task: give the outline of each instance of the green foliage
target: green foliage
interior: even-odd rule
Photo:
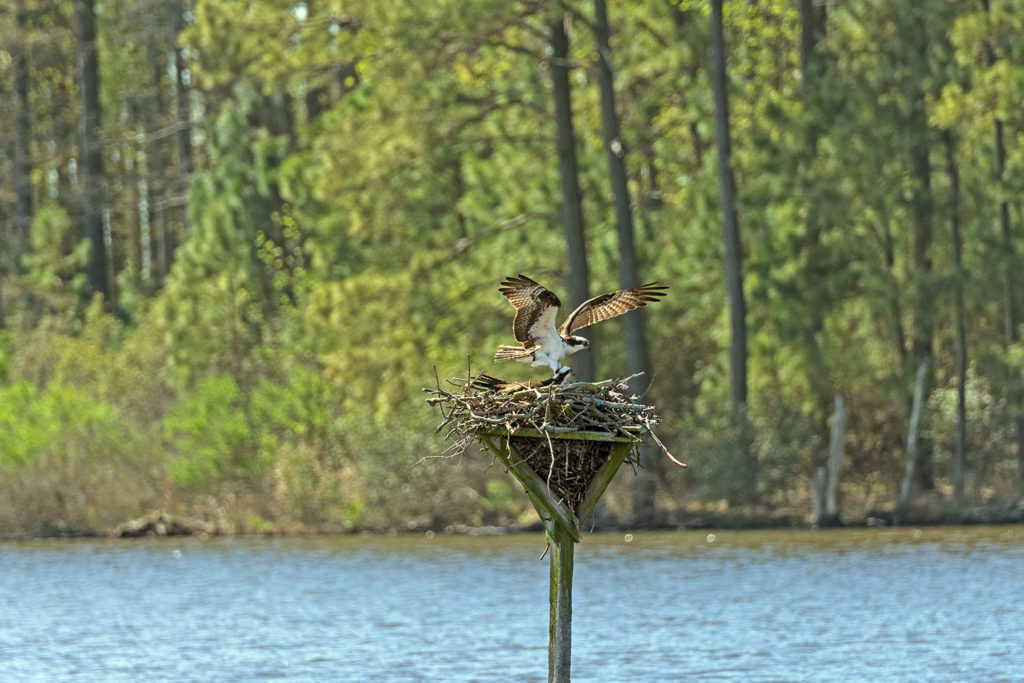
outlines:
[[[253,513],[248,517],[246,526],[248,530],[254,533],[263,534],[271,533],[274,529],[274,525],[271,521],[264,519],[257,514]]]
[[[118,417],[116,409],[68,386],[53,383],[40,391],[27,382],[21,381],[0,388],[0,429],[5,436],[0,447],[0,467],[18,468],[35,461],[47,453],[58,456],[68,453],[78,439],[89,442],[97,453],[116,438]]]
[[[246,411],[245,399],[233,377],[209,376],[199,381],[193,393],[171,408],[163,423],[165,436],[174,454],[167,463],[168,478],[174,483],[191,488],[214,484],[226,476],[256,477],[266,465],[258,456],[257,444]]]
[[[76,533],[101,530],[112,526],[143,507],[156,504],[157,493],[151,477],[151,467],[160,455],[143,429],[125,420],[117,408],[89,393],[68,385],[51,383],[40,389],[22,379],[0,386],[0,429],[5,437],[0,440],[0,533]]]
[[[38,10],[21,34],[30,42],[34,218],[24,241],[7,229],[11,192],[1,192],[5,260],[0,278],[0,429],[0,468],[43,481],[50,461],[133,463],[146,501],[232,517],[240,528],[265,531],[292,523],[327,529],[422,525],[514,514],[515,487],[462,463],[424,459],[443,450],[418,389],[471,368],[519,378],[539,375],[525,366],[490,367],[493,346],[507,342],[511,310],[494,288],[509,273],[526,272],[564,294],[566,273],[547,57],[548,8],[544,3],[465,0],[370,2],[214,1],[155,3],[103,3],[100,36],[107,222],[114,290],[109,301],[85,295],[89,243],[81,238],[71,12],[61,2]],[[901,472],[914,353],[929,345],[936,371],[925,435],[934,441],[938,475],[947,477],[955,424],[953,291],[964,284],[970,359],[968,461],[980,486],[1010,481],[1012,426],[1024,367],[1020,342],[1004,328],[1007,301],[1024,301],[1020,272],[1024,110],[1024,8],[1007,0],[988,3],[851,1],[820,6],[825,22],[807,63],[801,60],[801,19],[793,2],[725,3],[731,119],[748,310],[750,403],[742,421],[729,412],[727,319],[707,57],[707,3],[637,0],[611,6],[612,55],[643,278],[669,283],[671,295],[646,311],[654,377],[649,397],[665,417],[662,437],[692,465],[686,476],[667,480],[664,493],[686,501],[776,502],[800,491],[824,458],[833,396],[842,393],[851,409],[847,448],[851,480],[889,486]],[[570,3],[571,82],[593,292],[617,287],[619,255],[607,180],[588,3]],[[625,371],[618,322],[594,329],[599,373],[617,376]],[[949,235],[954,195],[945,155],[949,138],[957,161],[964,270],[954,273]],[[757,454],[757,472],[736,471],[744,448]],[[1005,157],[1000,171],[994,135],[1002,127]],[[13,121],[14,97],[0,98],[0,112]],[[0,31],[14,36],[14,13],[4,13]],[[10,188],[11,166],[0,164],[0,187]],[[1010,218],[1008,239],[1000,233],[1003,202]],[[140,501],[125,493],[125,515]]]
[[[22,266],[26,274],[23,278],[23,285],[28,292],[46,302],[48,308],[54,312],[79,312],[86,290],[86,277],[84,271],[88,258],[89,242],[79,236],[66,209],[52,204],[42,206],[36,214],[30,228],[30,250],[22,256]]]

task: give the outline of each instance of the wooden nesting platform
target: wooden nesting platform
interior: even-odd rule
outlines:
[[[448,392],[440,388],[424,390],[432,394],[427,402],[441,407],[444,419],[438,427],[453,444],[451,450],[462,453],[471,442],[479,442],[494,454],[520,481],[535,504],[543,502],[542,519],[558,519],[575,540],[579,541],[579,524],[590,512],[620,466],[640,445],[643,436],[649,435],[656,441],[651,427],[658,422],[653,408],[642,403],[628,392],[630,377],[600,382],[539,386],[535,383],[504,382],[482,375],[475,378],[451,380],[461,390]]]
[[[603,432],[569,432],[558,434],[555,439],[538,430],[522,429],[512,433],[494,429],[480,429],[477,434],[479,439],[521,483],[533,503],[549,533],[553,531],[552,524],[557,522],[576,543],[581,539],[581,524],[589,516],[597,502],[634,446],[634,438]]]
[[[512,457],[529,466],[545,482],[552,493],[574,511],[579,508],[593,479],[612,454],[612,446],[614,442],[605,440],[566,438],[565,434],[551,441],[541,436],[527,436],[519,434],[508,437],[508,444]]]

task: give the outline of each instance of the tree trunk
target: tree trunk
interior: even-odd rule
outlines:
[[[193,166],[192,127],[190,84],[183,48],[177,46],[177,38],[185,27],[185,14],[188,3],[180,0],[171,6],[168,27],[169,42],[172,46],[168,54],[169,63],[173,68],[173,112],[177,126],[174,143],[177,155],[175,172],[171,172],[173,152],[169,149],[164,160],[167,169],[164,173],[162,191],[163,199],[161,216],[158,222],[159,228],[157,255],[161,280],[165,279],[172,266],[178,240],[178,233],[187,229],[188,217],[186,199]],[[173,215],[169,215],[172,207],[180,207]]]
[[[1006,262],[1004,269],[1004,323],[1007,343],[1009,347],[1019,342],[1019,324],[1015,292],[1016,286],[1016,258],[1013,244],[1008,199],[1003,198],[999,207],[1001,241]],[[1024,415],[1022,411],[1022,397],[1019,389],[1014,389],[1011,398],[1011,404],[1014,411],[1015,440],[1018,464],[1017,473],[1017,491],[1018,499],[1024,497]],[[995,119],[995,140],[998,177],[1002,183],[1005,179],[1006,153],[1003,131],[1003,124],[1001,120]]]
[[[826,358],[820,344],[826,313],[833,305],[823,298],[822,280],[832,276],[827,251],[821,247],[821,235],[827,225],[818,178],[814,168],[820,137],[827,128],[829,120],[826,108],[821,105],[823,88],[822,79],[825,57],[819,45],[826,35],[826,7],[816,5],[812,0],[797,0],[801,28],[800,47],[802,99],[807,121],[804,127],[804,158],[801,167],[801,185],[806,214],[804,221],[803,272],[800,288],[802,330],[798,328],[795,344],[803,346],[808,384],[812,393],[814,424],[823,442],[828,434],[828,404],[834,390]]]
[[[819,74],[819,65],[821,54],[817,47],[820,41],[825,38],[827,13],[827,7],[812,0],[798,0],[798,12],[801,29],[800,44],[800,52],[801,70],[803,77],[802,83],[806,98],[809,90],[813,91],[817,86],[816,79]]]
[[[1013,244],[1008,199],[1004,198],[1000,201],[999,209],[1000,235],[1006,261],[1004,285],[1004,327],[1008,344],[1013,344],[1019,340],[1019,325],[1015,292],[1015,252]],[[1006,151],[1002,120],[996,119],[994,124],[995,146],[997,169],[997,176],[1000,182],[1005,181]]]
[[[841,395],[837,394],[835,398],[835,406],[830,437],[827,470],[828,479],[825,500],[825,513],[831,525],[839,525],[839,486],[841,478],[845,451],[844,447],[848,413]]]
[[[905,475],[901,487],[896,517],[897,522],[901,521],[908,506],[911,491],[915,477],[915,471],[919,461],[918,431],[924,396],[924,389],[928,370],[926,362],[922,362],[919,366],[917,372],[909,422],[906,449]]]
[[[88,282],[92,294],[101,294],[109,301],[109,287],[107,261],[102,216],[103,194],[103,157],[100,137],[101,111],[99,94],[100,80],[97,52],[94,0],[74,0],[74,5],[78,82],[81,103],[80,132],[80,173],[82,192],[82,214],[85,237],[90,241],[90,255],[88,265]]]
[[[153,176],[147,156],[144,163],[140,160],[135,167],[138,171],[137,184],[137,201],[138,223],[137,245],[139,277],[146,283],[150,280],[152,273],[152,209],[153,205],[148,178]],[[140,139],[145,139],[145,131],[140,134]]]
[[[624,289],[640,286],[638,259],[636,251],[632,207],[625,161],[625,148],[621,137],[620,122],[616,106],[613,65],[610,47],[610,31],[605,0],[595,0],[595,33],[597,53],[596,71],[599,84],[603,139],[607,155],[611,193],[615,211],[619,264],[619,285]],[[629,389],[635,395],[640,395],[651,379],[643,309],[622,317],[626,355],[627,373],[635,376]],[[634,481],[632,505],[632,520],[635,525],[653,524],[655,516],[655,499],[660,461],[651,447],[646,447],[641,454],[645,469],[640,470]]]
[[[834,527],[842,525],[839,518],[839,485],[841,480],[844,455],[844,447],[847,419],[847,411],[842,397],[837,394],[834,399],[834,409],[830,434],[828,454],[825,466],[818,467],[812,484],[813,502],[813,518],[815,526],[824,527]]]
[[[31,182],[31,161],[30,146],[31,136],[29,98],[29,83],[30,77],[27,46],[25,39],[27,18],[24,9],[19,1],[15,14],[15,41],[12,53],[13,61],[13,82],[15,110],[13,132],[13,183],[15,195],[14,227],[15,237],[15,253],[20,253],[28,243],[28,236],[33,214],[33,190]]]
[[[913,226],[913,263],[915,280],[914,287],[914,316],[911,343],[911,355],[919,365],[930,369],[925,379],[926,389],[932,386],[932,368],[934,325],[934,286],[932,281],[933,267],[930,251],[932,240],[932,198],[930,184],[931,173],[927,137],[922,132],[919,146],[911,151],[910,171],[912,187],[911,207]],[[918,482],[924,490],[934,489],[934,480],[932,468],[932,449],[930,439],[922,438],[919,444],[917,476]],[[926,126],[922,111],[921,125]]]
[[[747,402],[747,348],[745,323],[746,311],[742,279],[741,248],[736,201],[735,182],[731,165],[731,149],[725,61],[725,50],[722,5],[724,0],[711,0],[711,57],[710,72],[714,101],[714,124],[718,161],[725,267],[731,323],[730,364],[730,397],[734,408],[745,409]]]
[[[1006,259],[1004,289],[1005,327],[1008,347],[1017,343],[1020,337],[1015,292],[1016,284],[1015,280],[1016,258],[1012,238],[1008,199],[1003,199],[1000,204],[1000,228],[1004,254]],[[1011,398],[1014,414],[1016,448],[1018,464],[1017,473],[1017,493],[1018,499],[1024,498],[1024,418],[1021,391],[1015,388]],[[998,175],[1001,181],[1005,178],[1005,162],[1006,154],[1003,136],[1003,124],[998,118],[995,122],[995,131]]]
[[[575,148],[575,136],[573,127],[568,58],[569,44],[566,30],[564,9],[556,2],[549,21],[552,50],[550,65],[552,80],[556,122],[556,143],[558,154],[562,202],[563,227],[566,240],[569,266],[568,290],[570,311],[589,297],[589,278],[578,166]],[[592,352],[582,351],[574,355],[574,373],[580,381],[591,381],[594,376],[594,362]]]
[[[162,285],[166,278],[165,264],[166,233],[168,229],[168,173],[170,166],[170,149],[171,141],[161,136],[151,139],[147,134],[145,138],[146,174],[148,237],[148,247],[143,247],[143,263],[141,271],[145,280],[154,274],[154,260],[157,284]],[[167,94],[164,89],[158,88],[145,110],[146,124],[149,130],[155,130],[163,124],[163,113],[167,110]],[[162,56],[154,50],[151,54],[151,65],[155,83],[159,83],[167,69],[166,54]],[[146,264],[148,259],[148,275]]]
[[[756,480],[756,462],[752,454],[751,432],[746,414],[748,396],[747,370],[746,312],[742,274],[742,257],[736,200],[735,182],[731,165],[731,150],[726,71],[726,50],[724,38],[723,0],[712,0],[710,25],[711,37],[710,79],[713,92],[715,137],[717,152],[724,249],[724,262],[731,323],[730,350],[730,393],[733,429],[737,437],[737,446],[744,471],[738,473],[737,491],[742,493],[733,502],[749,502],[755,498]]]
[[[179,177],[182,191],[187,189],[189,179],[193,166],[191,137],[192,133],[189,85],[186,74],[186,69],[182,48],[178,47],[172,50],[172,57],[175,68],[175,100],[178,125],[177,140]],[[174,30],[176,36],[184,29],[184,19],[180,13],[177,18],[178,23]]]
[[[910,211],[913,231],[912,244],[914,314],[911,341],[911,354],[916,364],[927,366],[926,391],[933,385],[933,349],[935,302],[931,251],[933,236],[933,204],[930,157],[932,139],[926,112],[926,94],[920,83],[911,83],[907,98],[911,111],[906,133],[909,140]],[[912,11],[909,16],[912,24],[908,28],[908,40],[916,42],[913,53],[920,64],[912,73],[927,73],[928,43],[924,23],[920,11]],[[934,488],[931,439],[923,437],[918,445],[917,483],[926,491]]]
[[[966,379],[967,361],[964,286],[964,272],[962,262],[962,237],[960,227],[960,184],[955,149],[955,141],[950,133],[946,133],[947,166],[951,187],[951,237],[954,266],[954,307],[956,338],[955,343],[955,358],[957,389],[957,414],[955,447],[953,459],[953,501],[959,505],[963,496],[965,475],[966,407]]]
[[[1004,325],[1007,347],[1014,345],[1019,339],[1019,323],[1015,291],[1016,287],[1015,273],[1017,264],[1012,238],[1012,232],[1008,200],[1005,188],[1001,188],[999,210],[1000,233],[1004,257]],[[1011,396],[1011,405],[1014,412],[1015,438],[1018,464],[1017,481],[1017,491],[1018,499],[1024,498],[1024,418],[1021,391],[1014,389]],[[994,129],[997,177],[1000,183],[1004,183],[1006,179],[1006,150],[1002,120],[995,117]],[[986,61],[990,67],[996,63],[996,56],[991,44],[985,42]],[[981,0],[985,12],[990,13],[990,0]]]

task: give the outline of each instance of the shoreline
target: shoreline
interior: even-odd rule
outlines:
[[[810,522],[806,516],[786,513],[727,513],[703,511],[690,514],[677,514],[678,521],[633,525],[616,520],[586,525],[586,532],[657,531],[864,528],[930,526],[955,526],[1024,524],[1024,504],[979,506],[933,510],[925,509],[909,510],[899,520],[894,510],[875,510],[857,517],[842,517],[838,524],[817,525]],[[398,536],[432,534],[445,535],[496,535],[539,532],[545,527],[539,522],[475,526],[457,522],[441,525],[415,525],[380,527],[369,526],[346,529],[319,529],[309,526],[284,526],[263,531],[237,531],[219,527],[213,522],[156,511],[105,530],[44,525],[35,533],[0,534],[0,542],[52,539],[74,539],[97,538],[126,539],[157,537],[248,537],[259,536],[304,537],[366,535],[373,536]]]

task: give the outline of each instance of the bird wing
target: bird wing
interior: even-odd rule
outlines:
[[[479,389],[488,391],[499,392],[503,390],[509,385],[508,381],[486,374],[481,374],[469,381],[470,386]]]
[[[558,338],[555,322],[556,313],[561,304],[557,296],[552,292],[530,278],[521,274],[516,277],[508,277],[502,281],[499,291],[505,296],[516,310],[513,326],[514,338],[525,346],[551,344],[553,340]]]
[[[550,385],[563,383],[572,372],[568,367],[564,367],[547,380],[540,381],[536,380],[512,381],[500,379],[490,375],[482,373],[470,381],[470,385],[478,389],[501,393],[513,393],[525,389],[540,389]]]
[[[653,282],[634,288],[621,290],[591,298],[580,305],[566,319],[558,331],[563,336],[567,336],[578,330],[598,322],[618,316],[637,308],[644,307],[647,303],[660,300],[666,293],[668,286],[662,285]]]
[[[500,393],[512,393],[524,389],[539,388],[551,383],[552,381],[539,382],[535,380],[515,381],[510,381],[501,379],[485,374],[477,377],[473,382],[474,387]]]

